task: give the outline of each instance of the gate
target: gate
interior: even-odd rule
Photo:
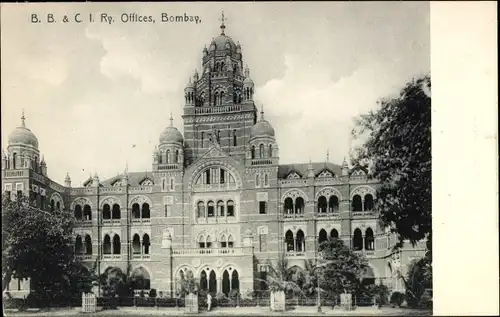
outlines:
[[[82,312],[87,313],[95,313],[96,311],[96,298],[95,294],[91,293],[82,293]]]
[[[199,295],[190,293],[191,294],[186,295],[185,300],[185,313],[195,314],[199,312],[198,301],[198,296]]]

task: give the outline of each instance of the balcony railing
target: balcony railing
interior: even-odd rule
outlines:
[[[133,224],[149,224],[151,223],[151,219],[149,218],[133,218],[132,221]]]
[[[202,184],[194,185],[194,190],[199,191],[219,191],[234,190],[238,189],[236,183],[225,183],[223,184]]]
[[[176,249],[171,252],[176,256],[229,256],[244,255],[244,247],[234,247],[232,248],[198,248]]]
[[[195,114],[208,114],[217,113],[234,112],[238,112],[242,110],[242,106],[240,105],[230,105],[226,106],[217,106],[203,107],[195,108]]]
[[[251,164],[252,166],[259,165],[271,165],[273,163],[271,159],[252,159]]]
[[[102,257],[103,260],[121,260],[122,255],[120,254],[103,254]]]
[[[102,222],[101,222],[103,226],[107,226],[120,225],[121,221],[121,219],[102,219]]]
[[[158,170],[174,170],[179,169],[181,168],[181,164],[159,164],[158,166]]]
[[[285,254],[286,257],[304,257],[306,254],[306,252],[304,251],[287,251]]]
[[[285,213],[284,216],[285,219],[304,219],[304,217],[305,217],[303,213],[298,213],[292,214],[294,213]]]
[[[332,212],[317,212],[316,215],[317,218],[336,218],[340,216],[340,212],[339,211],[336,211]]]
[[[92,261],[94,258],[95,257],[91,254],[77,254],[76,257],[78,260],[85,261]]]
[[[149,254],[133,254],[132,257],[133,260],[147,260],[151,258],[151,255]]]

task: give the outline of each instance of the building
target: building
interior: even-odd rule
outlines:
[[[376,195],[377,181],[368,180],[362,168],[350,168],[346,160],[339,165],[327,161],[282,165],[279,161],[279,149],[273,127],[253,102],[254,86],[248,67],[244,67],[241,46],[225,34],[225,26],[222,22],[221,33],[203,50],[202,73],[195,72],[185,88],[184,131],[183,135],[171,122],[160,135],[157,147],[152,154],[152,168],[150,172],[126,172],[110,179],[101,180],[97,174],[85,181],[82,187],[73,187],[68,174],[63,186],[51,180],[35,134],[27,128],[23,112],[20,126],[10,133],[8,148],[2,160],[2,177],[3,189],[13,195],[21,191],[46,210],[62,209],[74,214],[79,224],[75,234],[75,251],[82,260],[90,266],[97,260],[100,274],[112,266],[125,270],[129,263],[136,274],[142,275],[146,281],[139,288],[154,288],[166,294],[174,294],[182,277],[190,271],[199,279],[202,287],[218,293],[238,289],[243,295],[262,286],[253,280],[266,271],[267,260],[285,256],[291,266],[304,267],[304,260],[316,258],[318,243],[330,237],[337,237],[369,259],[370,269],[366,273],[366,281],[373,283],[381,281],[396,289],[401,287],[388,268],[388,263],[405,266],[414,258],[420,258],[425,250],[421,248],[409,249],[397,254],[391,252],[397,238],[384,230],[372,209]],[[13,280],[11,290],[19,283]]]

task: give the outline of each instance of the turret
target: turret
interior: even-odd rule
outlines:
[[[309,162],[307,172],[307,177],[310,178],[314,178],[315,176],[313,165],[310,159]]]
[[[194,106],[195,102],[195,91],[194,86],[191,80],[191,78],[189,78],[189,81],[185,89],[184,88],[185,94],[185,105],[188,106]]]
[[[47,176],[47,167],[46,163],[44,159],[44,157],[42,154],[42,159],[40,164],[41,174],[45,176]]]
[[[254,84],[254,83],[250,76],[250,71],[247,65],[245,68],[245,79],[243,83],[244,99],[246,101],[248,101],[253,100]]]
[[[92,181],[92,186],[95,187],[99,187],[99,178],[97,173],[95,173],[93,178]]]
[[[65,187],[70,188],[71,186],[71,179],[68,172],[65,177],[64,183],[65,185]]]

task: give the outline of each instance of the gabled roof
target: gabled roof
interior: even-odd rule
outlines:
[[[283,179],[287,177],[292,171],[296,171],[299,174],[303,176],[307,175],[309,163],[301,163],[299,164],[289,164],[279,165],[278,170],[278,178]],[[318,175],[320,173],[324,170],[327,169],[336,175],[341,175],[341,166],[339,165],[327,162],[320,162],[316,163],[311,163],[314,171],[314,175]]]
[[[140,186],[141,183],[147,178],[153,181],[154,179],[152,172],[129,172],[128,175],[128,181],[131,187],[132,186]],[[114,177],[103,181],[102,184],[106,187],[111,187],[114,182],[118,180],[121,180],[124,176],[124,174],[120,174]]]

